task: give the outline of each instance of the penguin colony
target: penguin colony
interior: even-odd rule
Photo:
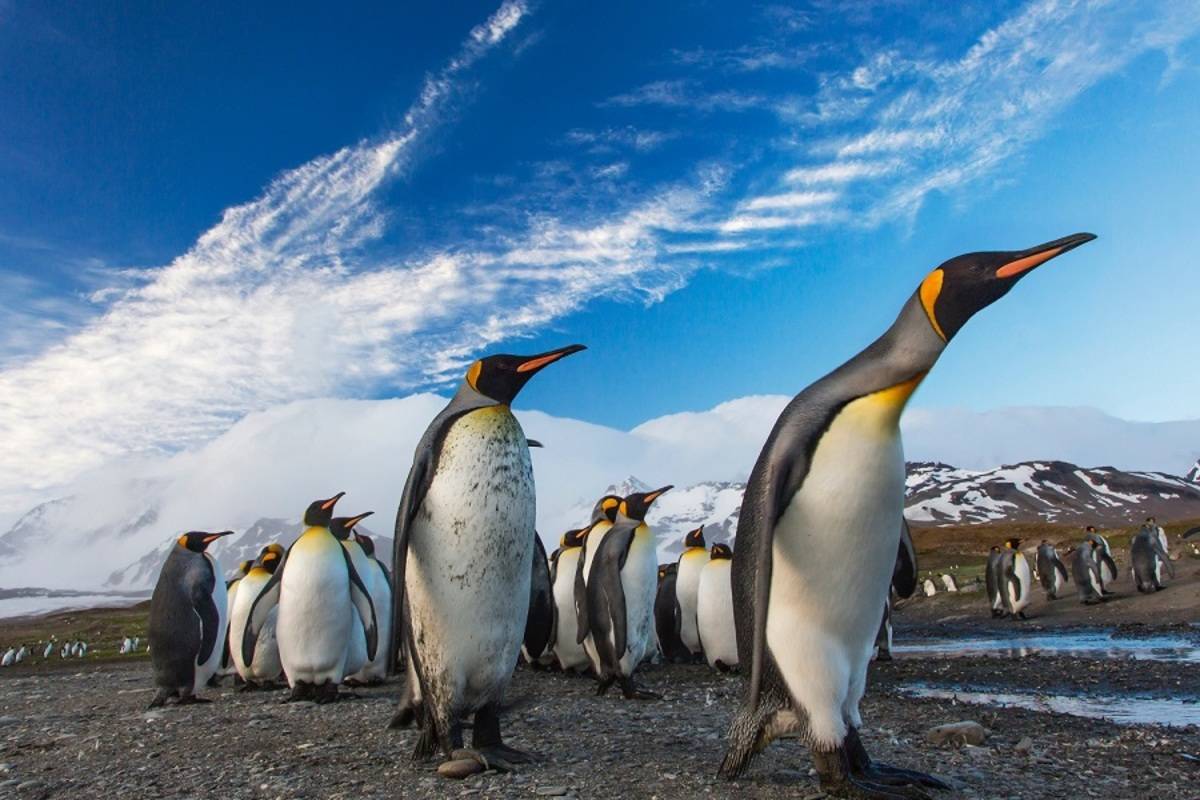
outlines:
[[[669,488],[598,500],[587,527],[568,532],[548,559],[539,551],[530,445],[509,405],[539,371],[585,348],[575,345],[532,356],[492,355],[473,362],[450,403],[434,418],[417,447],[397,512],[390,581],[375,581],[367,551],[346,533],[360,517],[336,521],[331,514],[341,494],[313,503],[304,514],[306,529],[272,568],[266,550],[228,592],[206,547],[224,534],[195,532],[182,536],[164,565],[152,604],[150,636],[159,701],[195,702],[197,691],[219,668],[232,601],[240,628],[229,635],[231,659],[247,684],[285,677],[293,699],[334,700],[347,677],[377,675],[371,664],[406,677],[390,726],[419,728],[414,758],[443,755],[443,775],[463,775],[486,768],[508,769],[531,758],[502,739],[501,704],[518,658],[593,673],[598,694],[617,684],[626,699],[654,699],[636,680],[638,665],[656,653],[673,660],[705,659],[717,669],[741,669],[746,687],[729,729],[720,775],[733,780],[777,737],[795,737],[810,749],[822,790],[833,796],[864,798],[926,797],[947,785],[934,776],[876,762],[858,735],[869,660],[890,641],[891,597],[912,595],[919,582],[903,511],[905,468],[899,421],[907,402],[961,327],[1040,265],[1096,237],[1076,234],[1021,251],[969,253],[945,262],[925,277],[885,334],[857,355],[795,396],[779,416],[749,477],[736,533],[737,552],[722,542],[707,548],[702,529],[689,534],[678,562],[660,567],[646,513]],[[1003,612],[1020,617],[1029,599],[1032,570],[1015,540],[996,552],[995,574]]]

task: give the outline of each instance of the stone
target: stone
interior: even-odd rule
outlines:
[[[556,785],[550,785],[546,786],[540,786],[535,789],[534,795],[544,797],[560,797],[565,796],[568,792],[568,787]]]
[[[470,758],[459,758],[444,762],[438,766],[437,771],[440,776],[457,780],[461,780],[484,771],[484,765],[477,760]]]
[[[977,722],[968,720],[941,725],[930,729],[926,734],[926,740],[935,745],[949,744],[953,746],[972,745],[978,746],[984,742],[988,735],[987,729]]]
[[[1014,747],[1014,751],[1019,754],[1027,756],[1033,751],[1033,740],[1029,737],[1023,737]]]

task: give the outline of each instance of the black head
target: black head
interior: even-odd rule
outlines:
[[[733,550],[728,544],[718,543],[712,546],[710,553],[710,557],[715,560],[728,559],[732,559],[733,555]]]
[[[651,492],[630,494],[622,500],[618,509],[618,513],[630,519],[637,521],[644,521],[646,514],[653,503],[659,496],[674,487],[668,485]]]
[[[368,557],[374,557],[375,551],[375,546],[373,540],[370,536],[356,532],[355,530],[354,535],[355,540],[363,550]]]
[[[622,499],[621,497],[613,495],[606,495],[599,499],[593,509],[592,522],[594,523],[606,519],[611,522],[615,521],[616,515]]]
[[[1041,545],[1047,545],[1049,544],[1048,540],[1043,539],[1041,543]]]
[[[1156,524],[1156,519],[1154,516],[1150,516],[1146,518],[1146,523],[1149,524]]]
[[[331,532],[338,539],[342,541],[348,540],[357,524],[367,517],[371,516],[373,512],[369,511],[353,517],[339,517],[331,519],[329,526]]]
[[[1001,298],[1023,277],[1038,266],[1055,257],[1096,238],[1092,233],[1079,233],[1019,251],[969,253],[950,259],[929,274],[918,289],[919,298],[934,330],[941,339],[948,342],[974,314]]]
[[[543,368],[567,356],[585,349],[583,345],[576,344],[532,356],[523,356],[502,354],[489,356],[475,361],[468,370],[464,379],[471,389],[502,405],[509,405],[531,377]]]
[[[706,544],[703,533],[703,526],[689,532],[685,536],[684,544],[685,548],[698,547],[704,548]]]
[[[184,534],[177,539],[177,543],[182,547],[190,551],[198,553],[203,553],[211,543],[224,536],[232,535],[235,531],[212,532],[193,531]]]
[[[303,520],[305,525],[311,527],[329,527],[333,516],[333,509],[340,498],[344,496],[345,492],[340,492],[329,499],[313,501],[305,512]]]
[[[1000,551],[1000,547],[998,546],[992,546],[991,548],[991,552],[996,553]]]
[[[1018,549],[1020,545],[1022,540],[1019,538],[1011,538],[1005,541],[1006,546],[1010,549]]]
[[[1095,533],[1096,531],[1096,527],[1092,525],[1088,525],[1085,529],[1087,533]]]
[[[285,551],[283,547],[276,543],[272,543],[263,548],[255,564],[273,574],[280,564]]]
[[[560,541],[560,548],[578,547],[582,546],[584,539],[584,535],[587,529],[580,529],[570,530],[563,534]]]

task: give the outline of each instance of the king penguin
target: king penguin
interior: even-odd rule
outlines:
[[[658,647],[664,661],[668,663],[688,663],[692,658],[691,653],[683,643],[680,634],[681,623],[676,589],[678,562],[658,566],[658,588],[654,606],[656,636],[658,641]]]
[[[258,635],[253,662],[247,662],[243,660],[242,641],[250,611],[256,599],[278,568],[285,551],[281,545],[273,543],[264,547],[241,582],[240,587],[230,611],[230,648],[237,672],[244,682],[244,689],[271,688],[281,675],[282,671],[275,631],[277,622],[278,608],[272,609]]]
[[[367,571],[371,577],[364,576],[376,613],[378,628],[378,639],[384,646],[378,647],[374,658],[370,660],[360,673],[352,677],[361,682],[370,685],[382,683],[386,677],[388,669],[388,654],[386,645],[392,640],[393,586],[389,571],[377,558],[373,538],[354,529],[353,537],[367,558]]]
[[[590,662],[594,676],[599,677],[601,669],[598,652],[589,631],[587,585],[596,553],[606,534],[615,522],[617,510],[622,498],[614,495],[604,495],[594,506],[590,525],[582,532],[583,550],[577,566],[575,581],[575,600],[577,627],[577,640],[584,650]]]
[[[603,695],[614,682],[619,682],[626,699],[658,699],[658,695],[637,687],[633,675],[643,659],[652,653],[654,637],[653,609],[657,587],[657,549],[653,533],[645,521],[645,516],[653,502],[672,487],[668,486],[646,493],[633,493],[623,499],[617,509],[616,519],[597,548],[587,585],[587,623],[599,664],[597,693]]]
[[[586,669],[590,663],[586,653],[577,639],[578,627],[575,604],[575,578],[583,548],[583,534],[586,529],[568,530],[563,536],[551,564],[554,605],[555,603],[555,633],[552,649],[562,671]]]
[[[401,631],[409,671],[408,685],[391,724],[401,725],[418,718],[422,728],[413,757],[427,757],[439,748],[447,758],[462,747],[463,716],[473,715],[473,746],[477,760],[495,767],[527,760],[528,756],[502,743],[499,707],[518,659],[528,614],[536,509],[535,488],[527,439],[509,405],[530,379],[547,366],[585,348],[574,345],[532,356],[492,355],[473,362],[451,402],[434,419],[419,442],[398,509],[394,540],[395,628]]]
[[[1000,546],[992,546],[989,553],[985,569],[986,589],[993,618],[1003,617],[1006,613],[1001,588],[1003,584],[1001,566],[1003,555]]]
[[[679,557],[676,582],[676,592],[680,613],[680,638],[693,656],[698,657],[703,654],[698,629],[697,595],[701,573],[710,558],[701,526],[687,533],[684,540],[684,548]]]
[[[290,701],[312,700],[322,703],[338,700],[338,687],[346,675],[346,660],[355,635],[365,636],[367,659],[374,656],[377,644],[377,622],[368,589],[352,563],[351,555],[330,530],[334,506],[344,493],[339,493],[329,499],[314,501],[304,513],[305,530],[287,551],[281,563],[253,604],[242,640],[243,662],[253,664],[258,636],[273,609],[277,607],[276,636],[281,662],[291,688]]]
[[[209,681],[219,667],[227,622],[227,594],[218,563],[206,550],[211,543],[234,532],[189,532],[179,537],[163,565],[151,599],[148,630],[152,661],[158,692],[150,704],[151,708],[161,706],[170,698],[176,698],[180,705],[203,701],[194,694]]]
[[[1031,569],[1028,560],[1020,549],[1021,539],[1013,538],[1005,541],[1005,548],[1002,552],[1001,569],[1001,586],[1005,611],[1011,616],[1021,620],[1027,619],[1024,610],[1031,600],[1032,580]]]
[[[355,526],[374,512],[369,511],[352,517],[334,517],[330,523],[330,531],[350,556],[352,566],[363,582],[375,613],[377,641],[384,641],[379,626],[380,614],[373,588],[371,559],[358,541],[354,534]],[[372,677],[365,674],[370,663],[384,662],[383,671],[386,672],[386,656],[384,648],[377,647],[373,656],[368,655],[364,627],[361,616],[356,608],[352,608],[351,636],[347,648],[343,682],[349,685],[372,685],[382,682],[382,677]]]
[[[1135,584],[1138,591],[1142,593],[1148,593],[1165,589],[1162,580],[1163,567],[1170,571],[1171,578],[1175,578],[1175,571],[1156,527],[1151,520],[1133,537],[1130,547],[1130,556]]]
[[[893,609],[893,595],[902,599],[910,598],[916,591],[920,579],[915,546],[906,520],[902,527],[899,546],[883,616],[876,638],[874,659],[881,661],[892,661],[891,649],[893,641],[892,613]]]
[[[732,575],[739,653],[750,674],[744,699],[732,722],[721,774],[732,779],[744,771],[754,753],[782,734],[797,734],[809,745],[822,789],[831,795],[876,798],[903,797],[912,785],[946,786],[930,776],[873,763],[858,735],[867,668],[903,526],[905,463],[898,422],[907,401],[952,339],[972,315],[999,299],[1035,267],[1094,238],[1091,234],[1078,234],[1021,251],[972,253],[949,260],[927,275],[885,334],[855,357],[796,396],[778,418],[747,483],[737,529],[738,552]]]
[[[1100,534],[1094,526],[1088,525],[1086,529],[1086,540],[1094,543],[1097,546],[1091,549],[1096,562],[1102,595],[1109,595],[1114,593],[1106,587],[1117,580],[1118,570],[1107,538]]]
[[[553,662],[552,647],[555,635],[555,607],[549,561],[540,537],[535,532],[531,571],[530,598],[528,615],[523,638],[522,657],[533,668],[542,668]]]
[[[1081,603],[1088,605],[1104,602],[1105,598],[1103,592],[1096,552],[1099,546],[1093,540],[1086,540],[1069,553],[1071,560],[1071,572],[1076,585],[1077,592]]]
[[[1056,600],[1069,578],[1067,568],[1058,555],[1054,546],[1044,539],[1037,549],[1036,560],[1038,575],[1043,588],[1049,600]]]
[[[227,597],[226,606],[231,616],[235,603],[236,595],[241,582],[249,572],[254,562],[250,560],[245,560],[240,563],[235,577],[226,582],[226,591]],[[229,675],[238,675],[232,656],[230,641],[231,626],[227,626],[220,669],[215,675],[213,680]]]
[[[738,657],[734,619],[731,582],[733,551],[727,544],[718,543],[712,546],[710,558],[700,571],[696,599],[697,628],[704,655],[709,665],[722,673],[738,667]]]

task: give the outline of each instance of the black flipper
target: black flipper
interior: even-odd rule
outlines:
[[[574,593],[577,627],[577,644],[582,644],[590,633],[587,589],[584,577],[584,573],[588,549],[586,535],[590,535],[596,523],[592,523],[583,537],[583,548],[577,563],[574,585]]]
[[[1022,591],[1022,585],[1020,579],[1015,572],[1016,554],[1014,553],[1008,557],[1005,572],[1006,584],[1011,584],[1015,588],[1015,597],[1020,598]],[[1004,598],[1004,602],[1008,609],[1010,614],[1014,613],[1011,596],[1007,591]]]
[[[216,583],[215,578],[211,573],[211,564],[208,580],[193,585],[192,598],[192,605],[201,622],[201,641],[196,663],[201,664],[206,663],[212,655],[217,643],[219,622],[219,613],[212,596]]]
[[[601,606],[606,615],[613,634],[612,641],[616,662],[624,656],[627,646],[627,608],[621,580],[621,570],[625,564],[634,535],[634,527],[614,526],[606,534],[595,555],[596,561],[592,567],[588,593],[594,592],[593,599],[602,598]],[[597,642],[598,650],[601,643]]]
[[[1150,537],[1153,548],[1159,559],[1163,561],[1172,579],[1176,578],[1176,572],[1167,552],[1163,547],[1156,533]]]
[[[554,605],[546,556],[543,543],[535,531],[531,564],[532,572],[531,581],[530,604],[523,640],[525,648],[532,660],[538,659],[545,651],[553,635],[553,613]]]
[[[378,622],[374,606],[367,588],[355,569],[349,553],[345,547],[341,547],[349,578],[351,600],[357,610],[363,625],[366,638],[368,660],[374,660],[378,645]]]
[[[897,560],[894,568],[892,580],[892,587],[900,598],[909,598],[916,592],[919,581],[917,558],[915,547],[907,521],[902,518],[900,540]]]
[[[1190,529],[1183,534],[1182,538],[1185,540],[1197,535],[1200,535],[1200,526],[1197,526]]]
[[[1069,582],[1069,573],[1064,563],[1056,554],[1054,561],[1054,569],[1058,571],[1062,578],[1064,583]]]
[[[258,635],[267,620],[269,613],[279,602],[281,583],[293,542],[284,555],[275,571],[259,593],[251,608],[242,637],[242,652],[243,662],[248,665],[253,663]]]

